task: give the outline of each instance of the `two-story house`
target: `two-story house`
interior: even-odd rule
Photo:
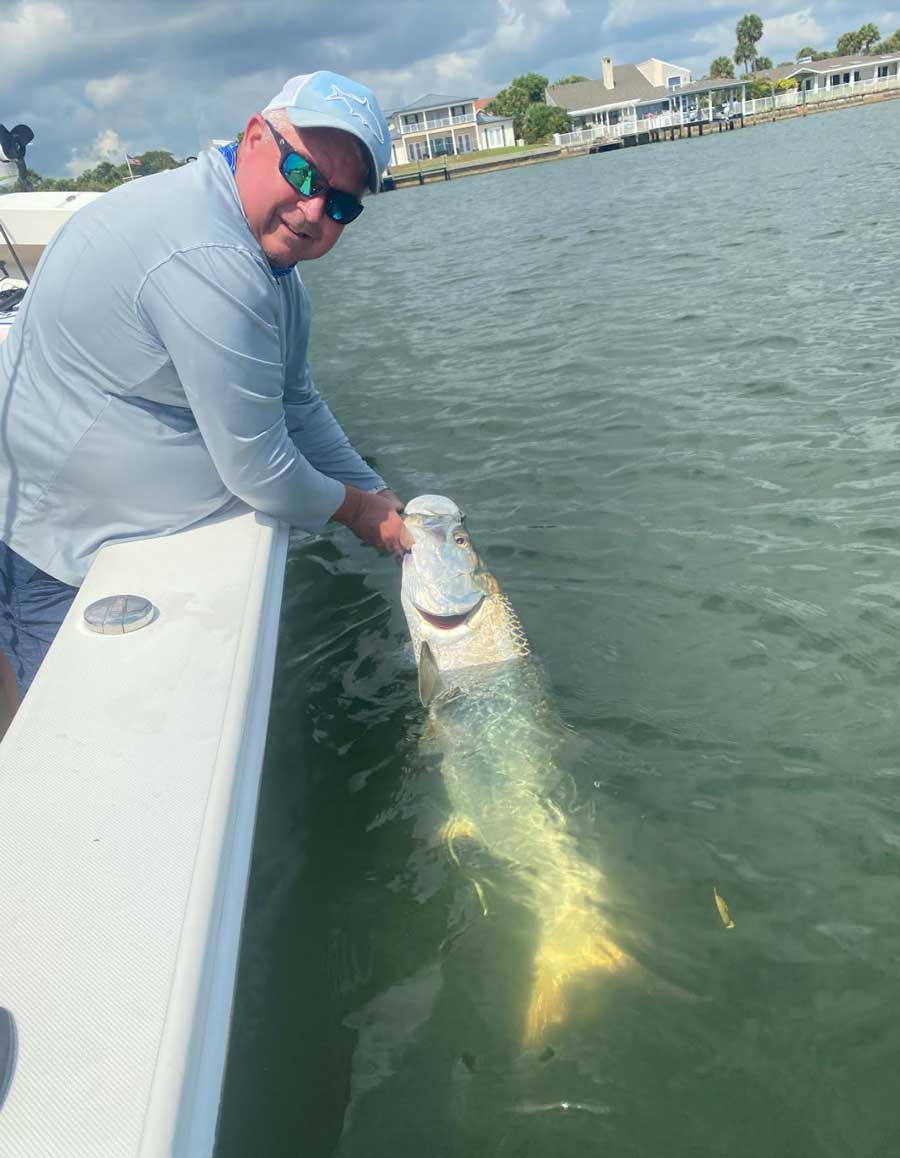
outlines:
[[[515,144],[512,118],[492,116],[476,108],[477,98],[429,93],[409,105],[393,110],[388,117],[392,140],[392,164],[398,165],[439,157],[501,147]]]

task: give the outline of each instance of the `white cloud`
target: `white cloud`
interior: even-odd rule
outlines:
[[[543,16],[547,19],[559,21],[572,16],[566,0],[544,0],[540,6],[540,10]]]
[[[526,23],[526,14],[510,0],[499,0],[502,17],[494,36],[494,42],[504,51],[514,50],[521,47],[531,39]]]
[[[707,25],[695,30],[691,36],[691,43],[716,54],[723,53],[730,54],[736,44],[735,27],[733,22],[724,20],[713,24]]]
[[[105,78],[89,80],[85,85],[85,93],[88,99],[95,107],[100,108],[115,104],[120,101],[132,82],[132,78],[124,74],[119,74]]]
[[[645,24],[661,18],[677,16],[684,13],[685,5],[682,0],[612,0],[602,26],[604,32],[625,29],[637,24]],[[733,0],[696,0],[691,6],[691,11],[707,10],[711,11],[734,8]]]
[[[774,63],[795,58],[798,49],[808,44],[814,47],[828,47],[828,35],[815,18],[810,7],[780,16],[764,18],[764,34],[757,46],[759,52],[772,58]],[[695,29],[691,36],[691,41],[703,56],[732,55],[736,43],[735,22],[729,18]],[[706,61],[702,68],[708,68],[710,61]]]
[[[436,74],[442,84],[453,82],[454,85],[465,84],[465,80],[471,73],[471,62],[468,54],[458,53],[450,53],[435,59],[433,63]]]
[[[71,28],[67,14],[62,6],[49,0],[25,0],[14,17],[4,13],[2,25],[3,77],[4,84],[20,75],[27,76],[58,53],[59,46],[66,44],[71,36]]]
[[[794,59],[799,48],[804,46],[825,47],[826,32],[814,17],[811,6],[804,9],[764,21],[764,35],[759,47],[764,54],[771,56],[776,63],[780,59]]]
[[[386,109],[399,107],[427,93],[436,91],[453,95],[492,96],[518,73],[543,70],[543,60],[532,63],[534,54],[541,51],[551,33],[565,27],[573,19],[568,0],[492,0],[494,25],[475,47],[463,45],[455,49],[419,59],[404,68],[357,73],[358,78],[371,85]],[[510,69],[499,75],[494,75],[499,63],[499,68]],[[521,64],[509,64],[520,57]]]
[[[125,148],[116,131],[112,129],[103,129],[96,136],[88,154],[84,155],[73,149],[73,158],[66,165],[67,172],[70,177],[76,177],[85,170],[94,167],[104,161],[120,165],[124,160]]]

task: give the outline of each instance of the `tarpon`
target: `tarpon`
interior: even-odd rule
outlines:
[[[404,558],[401,599],[415,651],[422,702],[429,708],[432,730],[442,757],[442,771],[452,811],[445,833],[454,860],[463,837],[473,839],[508,867],[521,895],[537,919],[538,937],[523,1038],[528,1046],[540,1041],[548,1024],[561,1021],[565,1013],[565,986],[575,975],[597,969],[616,970],[629,960],[612,940],[597,906],[603,895],[603,875],[580,854],[562,811],[552,800],[552,790],[561,778],[554,759],[554,725],[530,646],[518,617],[492,575],[483,566],[471,542],[460,509],[447,497],[425,494],[408,503],[403,516],[415,542]],[[486,916],[485,891],[476,883]]]

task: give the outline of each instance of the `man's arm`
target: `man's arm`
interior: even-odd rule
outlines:
[[[385,481],[365,463],[352,444],[315,387],[308,361],[304,358],[296,380],[286,382],[284,407],[288,431],[293,441],[304,457],[322,473],[364,491],[377,491],[386,487]],[[292,360],[289,354],[289,370]]]
[[[268,290],[263,272],[249,253],[220,247],[204,247],[174,255],[147,275],[135,303],[151,335],[155,336],[173,363],[210,455],[226,487],[255,509],[311,531],[321,528],[347,497],[342,483],[321,473],[299,452],[288,434],[283,403],[283,369],[276,300]]]
[[[266,276],[249,253],[225,247],[204,247],[176,254],[148,274],[137,296],[136,305],[150,336],[159,342],[162,356],[170,357],[215,467],[227,488],[251,507],[306,530],[317,530],[336,514],[362,540],[384,550],[395,551],[408,535],[392,501],[373,494],[357,500],[353,488],[317,469],[296,446],[288,431],[283,394],[284,370],[276,302],[267,285]],[[374,472],[359,481],[383,483]]]

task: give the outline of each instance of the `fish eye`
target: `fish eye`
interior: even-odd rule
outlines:
[[[468,540],[466,535],[460,532],[454,533],[454,540],[455,544],[461,547],[468,546]]]

